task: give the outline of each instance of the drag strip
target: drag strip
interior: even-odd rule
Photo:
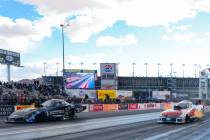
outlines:
[[[71,133],[75,133],[92,130],[105,128],[108,127],[112,127],[120,125],[130,124],[138,122],[140,122],[157,119],[159,118],[159,112],[155,112],[153,113],[148,113],[142,114],[130,115],[114,117],[103,118],[86,120],[86,121],[75,123],[77,124],[71,124],[71,123],[60,125],[56,125],[46,126],[39,128],[32,126],[31,125],[30,129],[27,127],[18,128],[0,129],[0,139],[7,140],[15,139],[17,140],[21,139],[22,140],[34,139],[38,139],[55,136],[68,134]]]
[[[5,123],[6,121],[6,117],[0,117],[0,129],[4,128],[8,128],[15,127],[17,128],[25,126],[27,127],[34,126],[40,127],[44,126],[55,125],[55,124],[57,125],[69,123],[76,123],[91,119],[102,118],[112,117],[119,116],[131,115],[140,114],[155,112],[159,112],[162,110],[157,110],[157,109],[155,110],[140,110],[130,111],[126,110],[126,111],[121,110],[123,111],[107,112],[82,112],[78,114],[77,113],[77,118],[73,120],[59,121],[53,121],[37,123],[30,124],[16,123]]]
[[[97,139],[104,140],[144,140],[178,140],[208,140],[210,137],[210,112],[205,113],[205,117],[201,120],[185,124],[158,124],[157,120],[159,117],[159,112],[144,112],[142,115],[142,111],[121,111],[117,112],[108,112],[88,113],[84,113],[80,114],[79,118],[75,120],[71,120],[51,122],[40,123],[34,124],[22,124],[16,126],[5,128],[0,128],[0,140],[9,140],[14,139],[19,140],[34,139],[53,140],[99,140]]]
[[[63,140],[111,140],[163,140],[209,140],[210,138],[210,113],[208,112],[205,117],[201,120],[194,122],[193,122],[186,124],[158,124],[157,125],[156,120],[152,120],[143,122],[139,122],[125,125],[122,125],[100,129],[88,131],[84,131],[79,133],[76,133],[61,135],[53,137],[44,138],[43,140],[58,140],[56,139]]]

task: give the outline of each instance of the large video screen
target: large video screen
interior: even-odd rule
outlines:
[[[65,88],[68,89],[94,89],[95,87],[95,73],[88,73],[72,72],[66,72],[64,73],[65,81]]]

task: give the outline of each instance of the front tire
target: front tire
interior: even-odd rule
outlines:
[[[185,123],[189,123],[190,122],[190,118],[187,114],[185,118]]]
[[[75,115],[75,110],[73,109],[69,109],[71,110],[65,110],[64,117],[71,119],[74,119]]]

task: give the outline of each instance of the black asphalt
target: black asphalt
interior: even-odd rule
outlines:
[[[100,118],[112,117],[117,116],[123,116],[128,115],[141,114],[153,112],[159,112],[162,110],[140,110],[132,111],[124,110],[126,111],[109,112],[82,112],[77,114],[77,118],[73,120],[57,121],[52,121],[36,123],[31,124],[19,123],[6,123],[6,117],[2,116],[0,118],[0,129],[3,128],[11,127],[34,126],[41,126],[59,124],[64,124],[68,122],[75,123],[80,122],[86,120]]]
[[[154,120],[136,123],[125,125],[120,125],[112,127],[109,127],[101,129],[86,131],[81,132],[55,136],[51,137],[43,138],[43,140],[144,140],[142,139],[149,140],[210,140],[210,112],[206,113],[204,118],[198,121],[185,124],[159,124]],[[4,127],[10,128],[26,127],[30,128],[30,126],[34,126],[38,127],[54,125],[65,124],[71,121],[72,124],[80,122],[91,119],[100,118],[129,115],[147,113],[155,111],[127,111],[111,112],[89,113],[83,113],[79,114],[77,119],[73,120],[61,121],[48,122],[33,124],[6,124],[1,121],[1,128],[6,128]]]

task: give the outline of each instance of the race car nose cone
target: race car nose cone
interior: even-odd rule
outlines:
[[[181,111],[170,111],[162,113],[163,116],[173,117],[174,116],[180,116],[182,114]]]

